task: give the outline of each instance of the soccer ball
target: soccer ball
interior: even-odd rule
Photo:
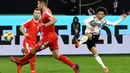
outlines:
[[[3,36],[4,38],[7,42],[11,42],[13,38],[13,36],[12,32],[6,32],[6,34],[5,32]]]

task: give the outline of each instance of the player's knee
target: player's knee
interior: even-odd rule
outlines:
[[[54,57],[58,59],[60,55],[58,54],[53,54]]]
[[[53,55],[57,60],[59,56],[58,55],[54,55],[53,53]]]
[[[36,49],[32,49],[30,52],[33,54],[37,53],[36,52]]]
[[[92,40],[92,34],[90,33],[88,34],[87,35],[89,40]]]
[[[54,49],[56,50],[52,50],[52,53],[55,58],[59,58],[60,54],[61,55],[58,50],[59,49]]]
[[[98,54],[97,50],[93,47],[92,49],[91,47],[91,52],[92,52],[94,56]]]

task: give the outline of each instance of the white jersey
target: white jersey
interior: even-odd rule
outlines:
[[[101,20],[99,20],[96,16],[96,15],[92,16],[91,16],[84,21],[84,23],[86,26],[85,34],[86,33],[91,33],[89,32],[93,33],[94,32],[99,33],[103,26],[107,24],[108,25],[112,25],[113,26],[117,25],[124,20],[122,18],[119,20],[114,22],[110,22],[110,21],[104,19],[104,18]],[[94,27],[94,31],[90,31],[92,30],[89,28]]]

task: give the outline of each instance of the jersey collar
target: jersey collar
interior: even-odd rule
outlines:
[[[34,22],[38,23],[39,21],[34,19],[33,17]]]

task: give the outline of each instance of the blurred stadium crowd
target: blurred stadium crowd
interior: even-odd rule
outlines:
[[[129,7],[130,2],[129,0],[125,1],[127,0],[47,0],[49,8],[53,11],[53,14],[60,15],[91,15],[91,12],[93,15],[93,11],[96,12],[97,11],[95,11],[97,7],[102,6],[106,7],[108,10],[108,14],[111,15],[118,15],[122,14],[122,11],[124,11],[128,13],[129,15],[130,13],[130,5]],[[1,0],[0,5],[0,12],[1,16],[3,14],[32,14],[33,10],[36,6],[37,4],[37,0]],[[91,10],[89,11],[89,9],[93,9],[93,10],[92,12]]]

